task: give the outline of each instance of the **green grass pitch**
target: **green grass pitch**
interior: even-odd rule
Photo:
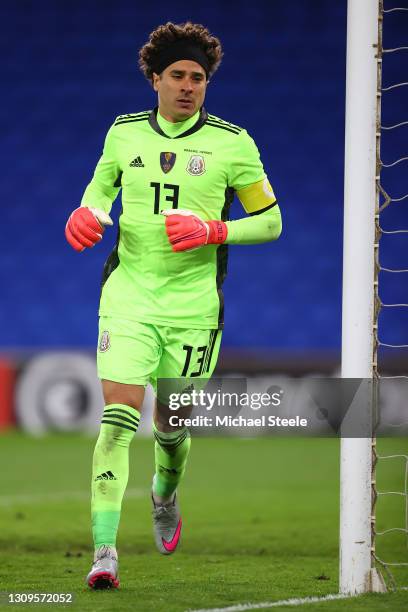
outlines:
[[[74,605],[4,605],[4,609],[75,609],[83,611],[125,610],[172,612],[229,606],[249,602],[272,602],[296,597],[321,596],[338,592],[339,451],[339,441],[334,439],[272,439],[194,438],[188,470],[179,495],[184,523],[181,545],[175,556],[163,557],[155,551],[151,530],[150,486],[153,468],[153,441],[136,437],[131,446],[131,471],[118,540],[121,586],[117,591],[91,592],[83,583],[90,566],[92,546],[90,533],[89,496],[90,469],[94,440],[80,435],[56,435],[35,439],[15,433],[0,436],[0,592],[74,592]],[[370,595],[343,601],[328,601],[300,606],[306,610],[391,610],[408,610],[408,590],[384,595]],[[378,510],[378,527],[403,526],[404,506],[402,496],[397,500],[380,499]],[[382,462],[378,472],[379,488],[383,490],[403,490],[404,464],[397,461]],[[379,540],[379,555],[386,560],[408,561],[407,538],[400,534]],[[380,453],[407,451],[407,440],[379,440]],[[407,568],[395,573],[400,585],[408,585]]]

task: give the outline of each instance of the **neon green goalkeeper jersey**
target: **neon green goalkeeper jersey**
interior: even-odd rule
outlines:
[[[209,114],[203,108],[192,117],[181,123],[170,124],[159,115],[157,110],[119,116],[108,131],[102,156],[98,163],[92,180],[85,190],[81,205],[102,209],[109,213],[113,202],[122,188],[122,212],[120,216],[117,242],[105,265],[99,313],[103,316],[109,316],[155,324],[194,329],[218,329],[223,327],[223,298],[221,288],[226,275],[228,245],[210,245],[188,252],[173,253],[165,229],[165,218],[159,211],[170,208],[188,209],[206,220],[217,219],[228,220],[234,192],[264,179],[265,175],[256,145],[245,130]]]

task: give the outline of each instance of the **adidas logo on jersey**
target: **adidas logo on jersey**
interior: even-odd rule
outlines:
[[[144,162],[143,164],[142,160],[140,156],[137,156],[134,160],[130,162],[129,166],[132,167],[144,167]]]
[[[95,478],[95,481],[102,480],[118,480],[110,470],[101,474]]]

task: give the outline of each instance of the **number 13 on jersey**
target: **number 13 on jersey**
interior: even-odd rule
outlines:
[[[177,210],[179,201],[179,192],[180,190],[179,185],[170,184],[166,183],[162,185],[157,182],[151,182],[150,187],[154,188],[154,214],[160,214],[160,206],[161,192],[163,188],[165,195],[165,202],[172,202],[172,208]]]

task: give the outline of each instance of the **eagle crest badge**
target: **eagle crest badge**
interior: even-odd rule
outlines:
[[[109,332],[105,330],[101,335],[99,345],[99,352],[106,352],[110,347],[110,339]]]
[[[199,155],[192,155],[189,161],[186,169],[189,174],[195,176],[199,176],[205,173],[205,164],[203,156]]]

